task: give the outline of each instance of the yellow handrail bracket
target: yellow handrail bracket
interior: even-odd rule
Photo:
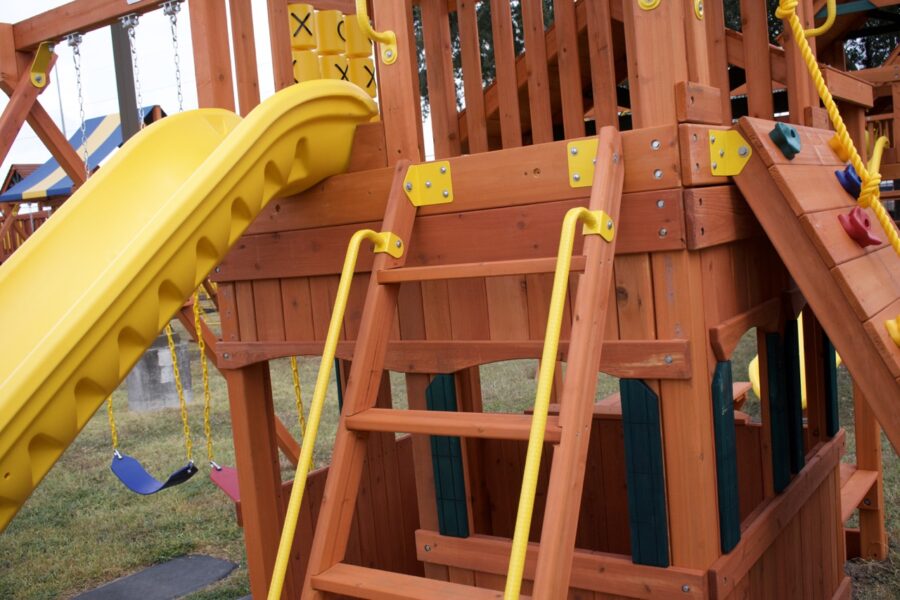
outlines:
[[[357,17],[360,27],[370,39],[376,42],[380,45],[382,62],[388,65],[393,64],[397,59],[398,54],[397,35],[392,31],[377,32],[372,26],[369,19],[366,0],[356,0],[356,5]]]
[[[51,42],[42,42],[35,53],[30,69],[30,77],[32,85],[37,88],[44,88],[49,80],[49,69],[54,47]]]

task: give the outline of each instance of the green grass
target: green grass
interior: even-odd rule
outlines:
[[[227,579],[189,597],[193,600],[228,600],[249,594],[241,530],[236,525],[232,502],[208,480],[203,437],[200,374],[196,359],[192,369],[194,402],[189,409],[195,448],[195,460],[202,470],[192,481],[154,496],[140,497],[125,490],[108,469],[111,449],[105,411],[99,411],[38,488],[0,539],[0,598],[65,598],[145,567],[185,554],[203,553],[234,561],[240,565]],[[161,477],[183,465],[185,457],[178,409],[148,413],[128,412],[124,387],[113,394],[122,451],[138,458],[153,473]],[[513,361],[481,367],[485,411],[519,411],[533,403],[536,361]],[[900,597],[900,555],[895,544],[888,561],[881,563],[851,562],[846,569],[855,579],[855,597],[867,599]],[[217,461],[233,465],[233,451],[225,381],[211,367],[212,412],[211,419]],[[295,435],[299,433],[288,360],[274,361],[271,366],[276,411]],[[900,462],[885,440],[885,502],[887,507],[889,535],[896,540],[900,533]],[[315,455],[316,466],[328,464],[337,423],[336,393],[331,385]],[[846,372],[841,370],[841,416],[848,435],[848,461],[853,461],[852,404]],[[311,398],[318,359],[300,359],[303,399]],[[735,354],[735,379],[745,379],[746,365],[755,349],[749,335]],[[402,374],[391,374],[396,406],[406,406]],[[618,390],[615,378],[600,376],[598,398]],[[292,477],[292,466],[282,461],[283,477]],[[746,410],[753,412],[755,403],[750,401]]]

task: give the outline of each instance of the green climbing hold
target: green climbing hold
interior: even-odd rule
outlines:
[[[790,160],[801,151],[801,143],[799,133],[794,127],[784,123],[778,122],[769,134],[769,136],[786,158]]]

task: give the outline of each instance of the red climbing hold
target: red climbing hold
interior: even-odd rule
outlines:
[[[871,232],[871,224],[869,218],[862,208],[857,206],[852,209],[847,215],[839,215],[838,218],[845,231],[859,246],[864,248],[873,245],[880,245],[883,241]]]

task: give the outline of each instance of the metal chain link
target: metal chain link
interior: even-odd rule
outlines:
[[[73,33],[66,37],[67,44],[72,48],[74,65],[76,77],[76,86],[79,109],[81,140],[81,149],[83,157],[85,173],[85,181],[90,177],[90,169],[88,164],[89,156],[87,145],[86,126],[82,80],[80,46],[82,42],[82,35],[78,33]]]
[[[178,108],[179,112],[183,111],[182,75],[180,65],[179,43],[177,29],[177,15],[180,10],[181,4],[179,0],[170,0],[163,5],[163,13],[169,17],[171,37],[174,55],[174,60],[176,83]]]
[[[137,14],[130,14],[120,18],[121,26],[126,29],[129,40],[135,89],[137,115],[139,123],[139,129],[144,129],[144,124],[141,87],[141,80],[136,45],[136,28],[139,23]]]

